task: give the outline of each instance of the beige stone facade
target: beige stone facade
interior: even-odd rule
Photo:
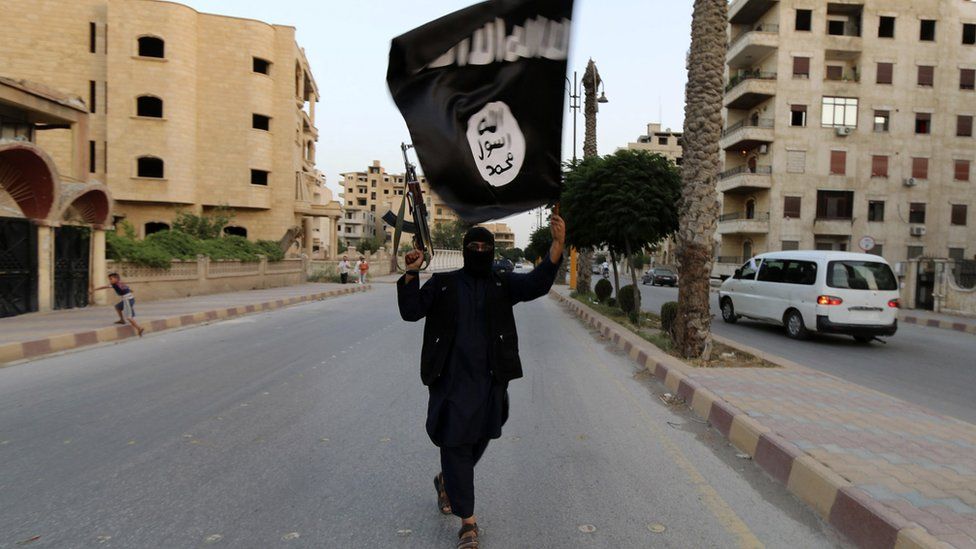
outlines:
[[[513,230],[506,223],[498,222],[480,224],[480,226],[489,230],[495,236],[495,246],[496,250],[511,249],[515,247],[515,235]]]
[[[116,214],[132,224],[140,235],[168,226],[179,209],[203,213],[221,205],[235,210],[234,230],[253,239],[282,239],[287,234],[297,237],[306,253],[334,250],[334,224],[341,214],[315,165],[315,104],[320,96],[303,50],[296,44],[294,27],[267,24],[260,21],[201,13],[181,4],[152,0],[32,0],[0,0],[0,8],[9,32],[0,37],[0,65],[8,76],[36,81],[83,98],[91,114],[91,176],[110,187],[117,202]],[[55,136],[41,135],[39,142],[61,164],[70,152],[69,144]]]
[[[385,233],[386,243],[391,243],[394,229],[383,222],[381,217],[389,211],[397,214],[404,196],[405,184],[405,175],[388,173],[379,161],[374,160],[366,171],[341,174],[343,191],[341,196],[343,211],[343,217],[339,227],[340,235],[348,245],[356,246],[364,238],[368,239],[378,234]],[[458,220],[457,215],[431,189],[429,184],[424,176],[418,176],[432,227],[444,222]]]
[[[681,165],[681,161],[683,152],[682,141],[682,132],[674,131],[668,128],[662,130],[661,123],[647,123],[647,133],[638,137],[636,141],[628,144],[626,148],[632,150],[641,150],[653,153],[659,154],[671,160],[677,165]]]
[[[976,172],[976,143],[973,136],[976,96],[973,83],[976,59],[976,3],[966,0],[874,0],[831,2],[803,0],[734,0],[729,7],[730,46],[727,58],[726,127],[721,142],[726,164],[717,184],[723,201],[716,275],[727,275],[745,258],[761,252],[794,249],[861,250],[861,245],[874,243],[873,251],[896,263],[915,257],[973,257],[976,253]]]

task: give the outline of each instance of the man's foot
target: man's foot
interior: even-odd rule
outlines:
[[[459,538],[457,546],[457,549],[476,549],[480,548],[479,539],[479,535],[477,523],[472,523],[468,524],[463,524],[461,529],[458,534]]]
[[[141,337],[142,337],[145,330],[144,328],[139,328],[137,331],[138,336]]]
[[[125,321],[121,320],[114,322],[114,324],[123,325],[127,324],[126,323]]]
[[[452,508],[443,483],[443,477],[442,473],[439,473],[434,479],[435,490],[437,491],[438,507],[442,514],[449,515],[452,513]]]

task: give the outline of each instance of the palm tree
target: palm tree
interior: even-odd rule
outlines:
[[[713,241],[719,210],[716,189],[716,180],[720,165],[719,139],[721,134],[725,60],[728,45],[727,32],[727,0],[694,0],[690,51],[687,60],[688,78],[686,90],[682,176],[682,201],[677,238],[677,256],[680,278],[678,316],[675,323],[674,336],[677,348],[685,358],[707,357],[711,351],[710,278],[713,260]]]
[[[596,91],[600,83],[600,77],[594,61],[590,58],[582,81],[585,99],[584,106],[585,130],[583,152],[583,159],[597,157],[596,116],[598,107],[597,102]],[[578,249],[577,272],[577,291],[590,292],[592,287],[591,272],[592,267],[591,250],[587,248]]]

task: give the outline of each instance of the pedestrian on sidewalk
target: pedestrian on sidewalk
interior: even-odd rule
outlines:
[[[367,280],[367,274],[369,269],[369,265],[365,257],[360,257],[360,261],[358,265],[359,273],[359,284],[366,284]]]
[[[486,228],[474,227],[467,232],[463,241],[463,269],[435,275],[421,287],[419,281],[419,270],[425,257],[417,250],[409,252],[405,259],[407,271],[397,282],[399,310],[402,318],[411,322],[426,318],[421,356],[421,377],[429,392],[426,431],[432,442],[440,448],[440,471],[434,479],[440,513],[457,515],[462,520],[458,548],[471,549],[479,547],[477,522],[474,513],[473,469],[485,451],[490,440],[499,438],[509,412],[507,383],[522,376],[513,306],[546,295],[554,282],[564,249],[565,224],[559,216],[553,215],[551,221],[552,243],[549,252],[530,273],[493,272],[494,236]]]
[[[93,296],[94,292],[111,288],[121,297],[121,301],[115,305],[115,309],[120,319],[114,323],[124,325],[127,323],[131,325],[136,331],[139,337],[143,337],[144,328],[139,325],[135,319],[134,303],[135,299],[131,289],[123,282],[118,274],[113,272],[108,275],[109,285],[95,288],[89,293]]]
[[[340,281],[342,284],[346,284],[348,280],[348,276],[351,269],[351,265],[348,260],[348,256],[344,255],[338,266],[340,277]]]

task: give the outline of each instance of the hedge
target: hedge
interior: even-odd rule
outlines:
[[[139,240],[123,228],[123,234],[116,232],[110,232],[106,234],[107,258],[116,261],[125,261],[140,265],[161,268],[169,268],[173,259],[194,260],[199,254],[214,259],[250,261],[259,261],[262,255],[272,262],[284,260],[284,255],[277,242],[264,240],[253,242],[243,237],[232,235],[211,239],[202,240],[184,232],[176,230],[163,231],[150,235],[143,240]]]

